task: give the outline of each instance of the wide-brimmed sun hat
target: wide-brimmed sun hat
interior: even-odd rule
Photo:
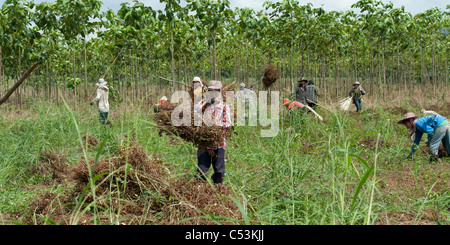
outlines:
[[[417,116],[413,113],[411,112],[409,112],[405,114],[403,119],[398,121],[397,123],[400,124],[404,124],[405,121],[410,119],[414,119],[412,120],[419,118],[419,116]]]
[[[208,89],[222,89],[222,83],[220,81],[216,80],[212,80],[208,85]]]
[[[96,85],[99,86],[104,86],[108,83],[103,79],[99,79],[99,80]]]

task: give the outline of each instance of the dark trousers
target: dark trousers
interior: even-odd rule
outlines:
[[[105,124],[106,121],[108,117],[108,112],[103,112],[99,110],[98,109],[99,115],[99,121],[101,124]]]
[[[355,105],[357,109],[356,112],[360,112],[362,108],[361,100],[353,100],[353,102]]]
[[[221,148],[214,151],[215,155],[211,156],[204,148],[200,148],[197,153],[198,160],[199,174],[202,179],[205,179],[205,176],[212,164],[214,172],[211,178],[215,184],[219,184],[223,182],[223,179],[225,175],[225,150]]]

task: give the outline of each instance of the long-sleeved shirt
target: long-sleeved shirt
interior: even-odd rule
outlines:
[[[291,110],[295,108],[299,108],[300,109],[304,107],[304,104],[301,103],[297,101],[292,101],[287,104],[289,110]]]
[[[226,103],[222,102],[212,104],[208,103],[202,108],[200,108],[202,104],[206,101],[203,98],[201,101],[194,106],[194,110],[200,111],[203,113],[203,117],[206,118],[213,119],[216,125],[222,126],[223,130],[228,130],[231,126],[231,122],[229,117],[230,113],[230,112],[229,108]],[[211,149],[216,150],[220,148],[224,149],[226,149],[226,137],[224,136],[221,141],[220,145],[216,145]]]
[[[303,104],[306,104],[306,91],[305,87],[297,86],[295,89],[295,93],[296,101],[297,101]]]
[[[360,87],[356,88],[354,87],[349,93],[349,97],[350,97],[354,100],[361,100],[362,95],[366,94],[365,93],[365,91]]]
[[[107,87],[103,86],[104,87],[99,87],[97,90],[97,95],[93,100],[93,102],[97,102],[98,104],[98,110],[102,111],[103,112],[109,112],[109,101],[108,103],[109,90]]]
[[[314,102],[317,102],[315,96],[315,95],[319,95],[319,93],[317,87],[311,84],[312,85],[307,85],[306,88],[306,95],[305,93],[306,99],[308,99]]]
[[[430,142],[432,138],[437,127],[446,122],[446,118],[441,116],[435,115],[437,116],[434,116],[424,117],[417,120],[415,126],[415,128],[416,126],[414,143],[411,150],[411,154],[416,152],[418,146],[424,133],[428,134],[428,142]]]

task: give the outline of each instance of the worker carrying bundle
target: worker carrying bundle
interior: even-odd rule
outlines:
[[[213,80],[208,85],[208,91],[205,99],[202,100],[194,106],[194,113],[202,113],[204,122],[208,125],[213,124],[217,126],[221,126],[224,131],[228,131],[231,126],[231,122],[229,117],[230,113],[229,107],[227,105],[222,99],[222,82]],[[198,165],[198,173],[201,178],[205,180],[205,176],[212,164],[214,171],[214,173],[211,178],[216,185],[222,183],[225,175],[225,160],[226,138],[226,134],[224,134],[219,144],[207,146],[200,146],[197,153]],[[210,151],[212,150],[214,154]]]
[[[360,86],[360,82],[356,81],[353,85],[353,87],[351,91],[349,92],[349,96],[354,104],[355,104],[357,110],[356,111],[356,112],[360,112],[362,108],[362,105],[361,100],[362,96],[366,94],[365,90]]]
[[[438,150],[441,140],[447,153],[450,154],[450,125],[447,119],[444,117],[437,115],[420,118],[413,113],[409,112],[404,117],[402,120],[398,121],[398,124],[403,124],[406,128],[410,129],[410,139],[414,142],[410,153],[407,158],[412,158],[412,156],[416,151],[423,135],[425,132],[428,136],[428,140],[427,144],[430,148],[430,162],[434,161],[438,161]]]
[[[99,115],[99,120],[101,124],[105,124],[112,125],[112,123],[108,120],[109,108],[108,95],[109,97],[109,88],[106,86],[107,82],[103,79],[99,79],[98,83],[96,84],[97,88],[96,93],[97,91],[97,94],[95,98],[89,103],[92,105],[97,102],[97,106]]]

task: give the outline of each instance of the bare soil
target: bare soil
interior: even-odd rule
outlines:
[[[391,199],[391,203],[397,203],[397,205],[405,205],[404,209],[398,207],[393,211],[386,211],[378,213],[379,217],[374,223],[380,225],[410,225],[414,224],[425,225],[434,225],[439,221],[445,221],[446,216],[431,208],[427,207],[421,210],[409,210],[408,206],[409,200],[413,200],[446,191],[450,186],[448,182],[448,162],[443,161],[433,164],[426,164],[418,166],[407,165],[384,171],[378,174],[380,197]]]

